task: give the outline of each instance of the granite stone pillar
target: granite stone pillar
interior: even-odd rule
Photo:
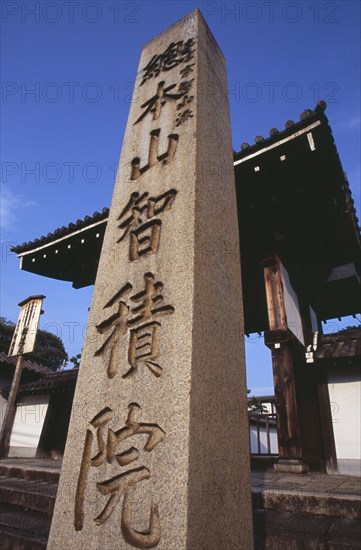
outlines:
[[[160,550],[249,550],[253,548],[249,456],[249,434],[246,396],[240,263],[233,164],[225,65],[225,60],[198,9],[146,44],[142,53],[121,154],[117,178],[95,286],[49,542],[49,550],[156,548]]]

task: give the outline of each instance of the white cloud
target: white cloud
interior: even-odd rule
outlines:
[[[23,209],[31,207],[36,205],[35,201],[26,200],[23,195],[14,193],[8,190],[3,187],[1,190],[0,211],[0,226],[2,230],[8,230],[13,228],[16,224],[18,216]]]

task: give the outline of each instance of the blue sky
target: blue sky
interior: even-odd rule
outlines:
[[[360,3],[356,1],[314,1],[184,2],[158,1],[118,2],[114,0],[64,2],[60,1],[3,1],[1,5],[2,37],[1,160],[1,242],[2,246],[1,315],[16,321],[19,301],[30,294],[46,294],[41,326],[61,336],[70,355],[79,352],[93,288],[74,291],[70,284],[44,278],[20,271],[17,257],[9,252],[9,246],[36,238],[110,204],[117,164],[129,109],[134,78],[143,44],[197,6],[201,9],[227,60],[233,146],[238,151],[243,140],[252,143],[257,134],[267,135],[271,127],[283,128],[286,119],[298,120],[303,109],[312,108],[321,97],[328,102],[327,113],[344,168],[348,175],[358,211],[360,200]],[[269,390],[272,380],[268,351],[257,335],[248,342],[248,386]],[[343,325],[334,320],[332,327],[336,330]]]

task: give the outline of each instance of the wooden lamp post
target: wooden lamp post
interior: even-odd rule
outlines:
[[[45,295],[38,295],[34,296],[30,296],[18,304],[21,308],[18,320],[15,329],[9,351],[7,356],[15,356],[18,358],[13,378],[1,431],[0,440],[0,458],[5,458],[8,453],[10,438],[15,416],[17,395],[19,385],[24,364],[24,355],[33,351],[37,333],[40,315],[42,312],[42,305]]]

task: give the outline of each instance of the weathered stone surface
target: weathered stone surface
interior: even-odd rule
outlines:
[[[308,466],[300,460],[291,459],[289,460],[281,459],[276,463],[274,464],[274,468],[277,472],[282,473],[292,473],[303,474],[308,472]]]
[[[54,507],[57,490],[57,485],[53,483],[49,483],[40,481],[30,481],[19,478],[0,478],[0,502],[14,505],[52,515]]]
[[[283,547],[294,550],[339,550],[348,549],[357,550],[360,546],[360,523],[356,520],[349,520],[305,513],[299,512],[286,512],[281,509],[273,510],[267,510],[254,509],[255,550],[278,550]]]
[[[278,509],[287,510],[291,512],[296,512],[300,510],[313,514],[317,514],[332,517],[337,516],[346,517],[352,519],[360,519],[360,497],[351,495],[346,496],[342,495],[314,494],[306,490],[290,490],[279,488],[277,489],[254,490],[253,495],[253,502],[255,506],[263,507],[266,509]]]
[[[2,550],[45,550],[49,533],[51,519],[49,515],[32,510],[28,511],[9,504],[0,503],[0,538]]]
[[[361,525],[359,521],[352,520],[344,518],[335,518],[331,527],[327,534],[329,545],[330,550],[336,550],[336,548],[356,548],[358,543],[360,548],[361,540]]]
[[[141,57],[94,293],[78,381],[48,549],[81,548],[157,548],[161,550],[252,550],[252,520],[244,358],[240,265],[234,177],[224,58],[198,9],[147,44]]]

